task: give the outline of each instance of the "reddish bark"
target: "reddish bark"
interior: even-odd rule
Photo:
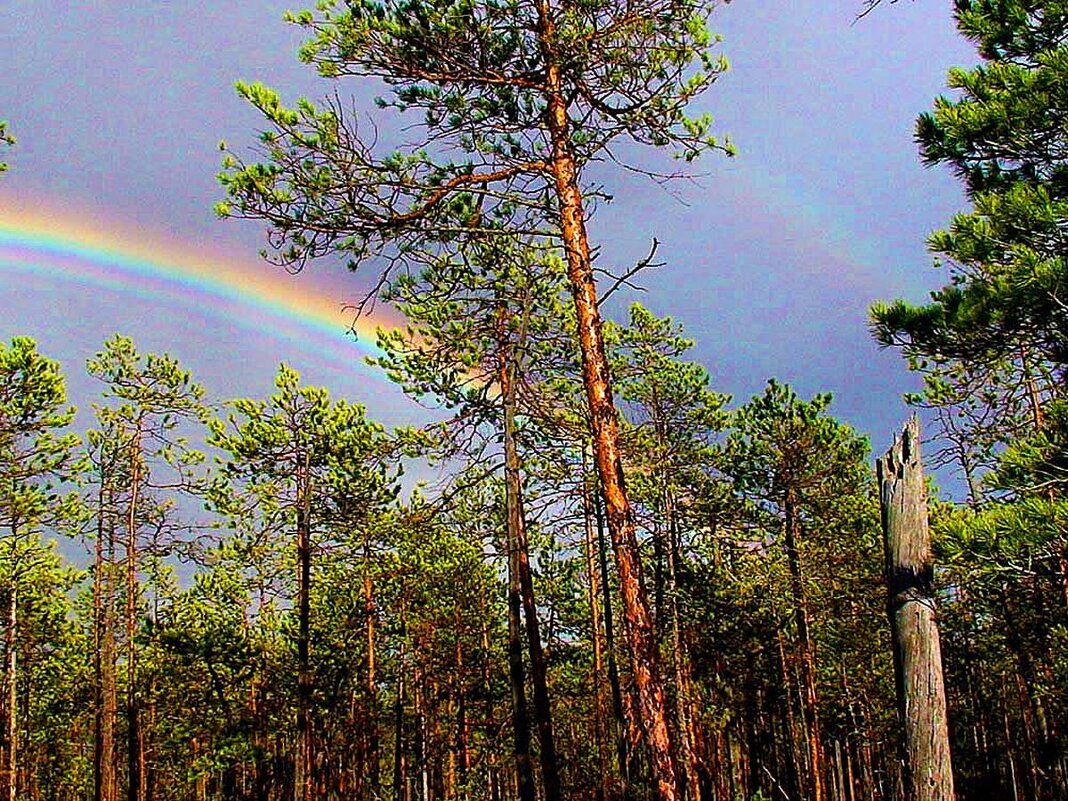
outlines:
[[[559,207],[561,233],[568,266],[567,271],[576,310],[584,386],[593,434],[594,457],[605,503],[608,528],[611,535],[623,604],[624,628],[639,705],[643,735],[650,754],[651,766],[658,797],[663,801],[676,801],[681,795],[673,755],[656,641],[641,569],[640,553],[623,473],[618,424],[604,342],[576,162],[572,149],[567,102],[564,95],[558,60],[554,50],[555,28],[547,0],[538,0],[539,40],[545,64],[546,122],[553,152],[549,166]]]

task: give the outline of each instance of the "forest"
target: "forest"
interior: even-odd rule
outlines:
[[[0,789],[3,801],[801,801],[1068,799],[1068,298],[1068,1],[954,0],[957,27],[975,49],[977,66],[949,70],[948,88],[915,123],[920,160],[957,175],[969,203],[927,241],[947,280],[924,304],[871,299],[873,340],[898,352],[920,388],[905,399],[916,412],[886,455],[871,452],[868,436],[836,418],[830,393],[805,397],[775,378],[748,400],[719,393],[681,324],[624,299],[657,261],[657,248],[616,273],[600,265],[587,218],[609,199],[600,175],[625,170],[667,183],[698,158],[730,158],[734,146],[688,106],[726,73],[707,0],[327,0],[287,18],[306,35],[300,58],[337,88],[361,81],[383,88],[377,111],[403,120],[403,135],[361,124],[342,91],[289,105],[265,84],[237,83],[238,93],[263,122],[255,141],[223,146],[219,214],[267,227],[266,270],[326,264],[355,271],[367,291],[353,315],[388,305],[405,324],[379,330],[374,367],[432,414],[427,425],[386,429],[356,399],[336,398],[283,363],[261,397],[221,399],[169,353],[149,353],[117,333],[85,365],[96,396],[69,398],[63,369],[27,335],[0,344]],[[644,149],[676,155],[678,174],[644,167]],[[894,506],[897,471],[909,477],[914,508]],[[16,148],[17,122],[0,125],[0,148]],[[895,540],[904,524],[921,536],[912,545]],[[858,14],[896,12],[875,0]]]

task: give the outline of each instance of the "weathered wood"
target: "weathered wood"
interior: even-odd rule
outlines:
[[[954,794],[940,647],[933,593],[933,576],[924,479],[920,451],[920,428],[918,418],[913,416],[887,453],[877,461],[877,466],[887,571],[888,611],[893,637],[898,706],[905,734],[905,790],[908,801],[952,801]]]

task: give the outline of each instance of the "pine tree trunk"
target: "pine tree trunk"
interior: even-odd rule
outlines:
[[[530,724],[526,698],[522,641],[522,607],[517,550],[509,540],[508,549],[509,586],[508,591],[508,659],[512,709],[513,748],[516,771],[517,790],[520,801],[536,801],[536,793],[531,756]]]
[[[402,606],[400,617],[400,629],[401,644],[398,658],[396,696],[394,702],[394,749],[393,772],[393,801],[408,801],[406,777],[407,771],[405,755],[404,730],[404,708],[406,689],[406,659],[405,639],[407,635],[405,614]]]
[[[627,736],[628,723],[625,712],[623,696],[616,655],[614,618],[610,588],[606,538],[602,502],[599,486],[595,486],[592,495],[597,534],[597,548],[603,599],[603,615],[605,635],[605,653],[609,685],[611,693],[617,761],[620,776],[625,786],[630,785],[629,764],[630,757]]]
[[[137,649],[136,644],[138,584],[137,580],[138,558],[138,528],[137,513],[140,500],[141,470],[141,428],[139,423],[131,446],[130,465],[130,496],[127,514],[125,630],[127,654],[126,672],[127,676],[127,793],[128,801],[143,801],[143,776],[141,758],[139,720],[139,702],[137,690]]]
[[[792,697],[792,688],[794,684],[787,655],[782,628],[779,628],[776,635],[783,690],[781,700],[783,711],[783,721],[786,734],[786,748],[790,760],[788,764],[792,786],[799,792],[803,792],[804,784],[804,777],[798,751],[803,747],[794,709]]]
[[[97,665],[99,702],[97,713],[94,752],[94,801],[118,801],[118,785],[115,734],[117,711],[115,613],[115,531],[102,504],[98,526],[98,545],[97,556],[99,589],[98,598],[94,600],[99,617]],[[106,554],[103,546],[105,531],[107,536]]]
[[[377,680],[376,669],[376,608],[373,583],[370,572],[370,551],[368,546],[364,554],[364,593],[366,624],[367,669],[366,686],[368,755],[368,771],[366,779],[371,791],[371,797],[378,797],[380,783],[379,754],[380,748],[379,733]]]
[[[253,764],[252,769],[253,776],[252,781],[253,789],[251,801],[269,801],[269,772],[267,755],[268,737],[264,692],[261,688],[260,677],[254,673],[251,679],[250,698],[250,716],[252,723],[251,739]],[[263,672],[265,667],[261,663],[256,666]]]
[[[826,760],[822,740],[822,731],[819,709],[818,691],[815,672],[815,649],[810,630],[806,597],[798,544],[800,525],[796,501],[789,494],[784,502],[785,516],[785,543],[791,580],[791,591],[795,623],[798,638],[801,680],[801,705],[806,737],[807,769],[811,801],[826,801]]]
[[[103,711],[104,703],[103,680],[103,633],[104,621],[103,617],[104,559],[104,510],[103,505],[104,491],[102,482],[98,497],[97,533],[93,574],[93,612],[94,636],[93,640],[94,696],[94,801],[105,801],[102,791],[103,779]]]
[[[515,369],[516,357],[505,342],[499,344],[499,363],[498,378],[502,392],[507,522],[509,537],[509,550],[514,559],[526,633],[528,657],[530,661],[535,717],[539,738],[543,786],[546,801],[559,801],[561,792],[552,722],[551,707],[547,684],[547,672],[541,638],[529,558],[529,548],[526,534],[515,420]]]
[[[425,709],[426,681],[425,674],[417,661],[413,678],[413,711],[417,725],[416,730],[415,757],[419,772],[419,779],[417,787],[416,801],[429,801],[428,792],[429,785],[428,774],[428,739],[427,722]],[[422,650],[417,642],[416,654]]]
[[[488,614],[483,600],[481,631],[482,656],[481,665],[481,681],[483,697],[484,739],[488,742],[494,742],[495,723],[491,669],[492,653],[490,648]],[[489,801],[500,801],[500,770],[498,765],[496,748],[490,748],[486,760],[486,782]]]
[[[538,0],[539,42],[545,62],[546,122],[552,146],[551,164],[573,299],[576,311],[585,391],[593,431],[594,457],[606,505],[608,525],[615,553],[624,613],[624,630],[639,702],[641,727],[650,755],[657,796],[662,801],[676,801],[681,796],[675,768],[656,640],[641,570],[640,552],[624,480],[617,418],[604,343],[581,192],[571,144],[567,102],[563,93],[559,65],[555,47],[555,29],[548,0]]]
[[[684,769],[685,787],[689,801],[700,801],[699,766],[694,754],[693,721],[688,667],[686,663],[688,653],[683,643],[678,602],[678,569],[679,545],[674,499],[668,490],[664,495],[664,508],[667,525],[668,540],[665,547],[667,568],[667,604],[670,617],[671,651],[671,663],[675,685],[674,709],[680,762]]]
[[[908,801],[952,801],[954,794],[939,637],[934,608],[933,577],[927,516],[926,495],[920,451],[920,429],[918,419],[914,415],[886,454],[877,461],[877,467],[885,544],[889,595],[888,610],[893,635],[899,711],[905,732],[905,788]]]
[[[9,588],[6,594],[5,627],[5,662],[4,673],[5,703],[4,738],[5,742],[3,771],[4,779],[4,801],[18,801],[18,713],[17,672],[17,626],[18,622],[17,609],[18,597],[15,572],[13,567]]]
[[[310,509],[311,493],[308,460],[310,456],[306,453],[297,477],[297,519],[296,523],[298,568],[297,606],[298,616],[297,654],[298,662],[297,693],[297,747],[294,795],[295,801],[311,801],[313,789],[313,762],[311,720],[311,706],[312,694],[310,664],[310,586],[311,574]]]
[[[140,748],[141,772],[144,801],[156,801],[156,772],[154,766],[152,735],[156,732],[157,720],[156,696],[158,690],[155,677],[154,676],[149,686],[149,698],[146,711],[147,725],[141,726],[141,741]],[[222,801],[231,801],[231,799],[225,799]],[[230,770],[234,770],[231,765]]]
[[[598,598],[600,592],[593,529],[593,517],[586,477],[584,453],[583,460],[582,503],[584,526],[584,552],[588,585],[588,596],[592,651],[591,680],[594,696],[594,716],[593,727],[600,774],[597,785],[597,800],[604,801],[605,787],[610,775],[609,760],[606,752],[607,726],[604,691],[603,651],[600,608]]]
[[[456,636],[455,655],[456,731],[456,769],[458,784],[457,798],[466,800],[469,794],[467,788],[471,767],[470,734],[467,706],[467,694],[464,680],[465,668],[463,652],[462,637]],[[457,620],[457,632],[460,632],[460,624]]]

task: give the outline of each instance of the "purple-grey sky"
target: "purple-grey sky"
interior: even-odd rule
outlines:
[[[912,141],[913,121],[943,89],[946,69],[977,60],[953,27],[948,0],[885,4],[856,25],[852,20],[862,3],[813,0],[767,3],[737,1],[719,8],[711,22],[733,67],[700,101],[739,148],[737,158],[706,157],[698,184],[679,184],[672,195],[637,175],[599,174],[616,200],[599,210],[591,226],[608,264],[626,265],[641,257],[655,236],[666,267],[643,278],[649,291],[637,297],[658,314],[675,316],[698,343],[693,355],[710,369],[715,387],[744,401],[774,375],[804,394],[833,391],[835,412],[884,446],[905,415],[900,392],[914,387],[897,354],[878,351],[866,332],[866,308],[872,300],[900,296],[918,300],[943,281],[924,248],[924,237],[964,205],[957,183],[946,173],[921,168]],[[55,221],[58,235],[70,221],[127,238],[175,242],[184,253],[209,252],[237,262],[252,262],[263,241],[260,225],[214,218],[220,138],[236,148],[252,141],[259,120],[233,93],[233,79],[263,80],[288,97],[325,95],[329,88],[294,58],[301,32],[279,21],[290,3],[13,0],[0,5],[0,52],[4,52],[0,112],[20,141],[6,156],[12,170],[0,178],[0,228],[17,210]],[[85,358],[116,330],[133,336],[144,350],[169,350],[194,370],[215,397],[267,393],[278,361],[289,361],[313,381],[360,402],[385,423],[419,420],[422,413],[365,368],[352,368],[362,353],[356,348],[318,348],[312,335],[304,348],[274,334],[279,322],[255,307],[196,308],[117,288],[89,287],[60,270],[33,270],[0,261],[0,339],[30,334],[71,373],[75,401],[88,408],[88,385],[78,377]],[[346,275],[315,269],[298,278],[346,299]],[[368,99],[374,91],[349,83],[339,89]]]

